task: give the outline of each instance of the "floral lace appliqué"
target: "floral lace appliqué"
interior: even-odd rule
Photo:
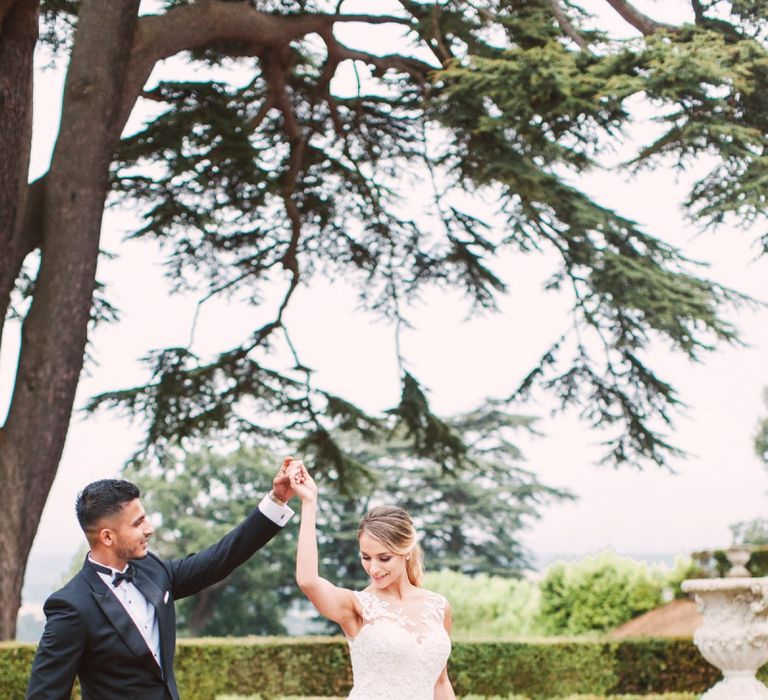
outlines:
[[[418,613],[409,615],[373,593],[363,591],[355,594],[360,602],[364,623],[355,639],[349,641],[354,681],[354,686],[348,700],[433,700],[435,684],[450,654],[451,644],[443,625],[446,601],[442,596],[425,591],[425,599]]]

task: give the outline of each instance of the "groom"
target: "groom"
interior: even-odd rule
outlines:
[[[124,480],[108,479],[92,482],[79,494],[76,505],[77,516],[91,549],[80,572],[62,589],[50,596],[44,606],[47,624],[35,655],[26,700],[68,700],[76,675],[80,680],[83,700],[179,700],[173,665],[175,646],[175,600],[190,596],[226,577],[280,531],[294,513],[285,503],[294,495],[288,477],[289,456],[283,462],[273,482],[272,490],[249,516],[219,542],[200,552],[179,560],[161,560],[147,549],[153,529],[141,504],[138,487]]]

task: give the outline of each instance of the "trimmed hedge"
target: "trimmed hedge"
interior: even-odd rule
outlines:
[[[27,644],[0,642],[0,697],[9,700],[14,700],[24,698],[29,673],[36,645]]]
[[[719,672],[700,657],[691,640],[650,639],[610,640],[593,639],[485,642],[455,641],[448,669],[457,695],[502,696],[520,695],[536,700],[580,695],[595,696],[646,695],[654,693],[700,693],[718,681]],[[351,685],[347,645],[342,638],[248,638],[180,640],[176,657],[176,675],[183,700],[213,700],[217,694],[259,694],[265,700],[289,696],[345,697]],[[30,644],[0,643],[0,699],[19,700],[23,699],[35,646]]]

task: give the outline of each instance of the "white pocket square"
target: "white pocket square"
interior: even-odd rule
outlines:
[[[166,591],[163,598],[163,602],[164,604],[168,602],[169,596],[169,591]]]

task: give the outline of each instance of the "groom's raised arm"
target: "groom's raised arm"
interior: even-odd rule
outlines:
[[[294,514],[286,502],[293,494],[287,474],[287,468],[292,458],[285,458],[273,482],[273,489],[249,515],[246,519],[218,542],[200,552],[181,559],[164,562],[171,580],[171,588],[174,600],[192,595],[224,578],[246,561],[278,533]]]

